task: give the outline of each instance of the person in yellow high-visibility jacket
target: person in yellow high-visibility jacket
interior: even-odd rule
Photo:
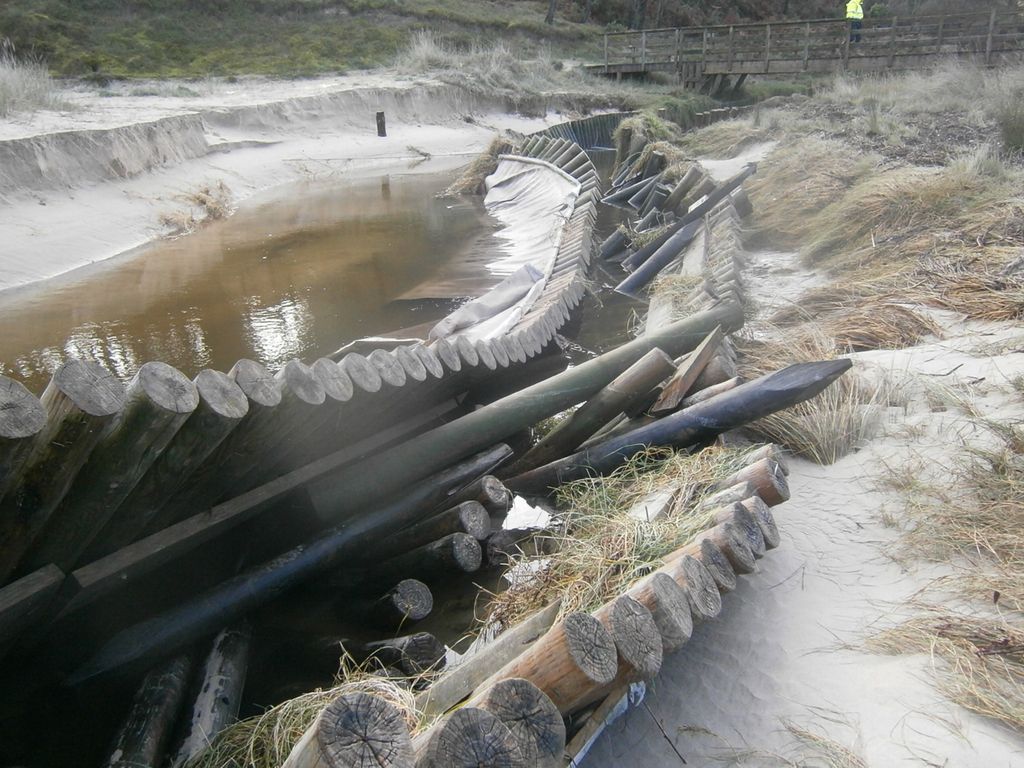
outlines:
[[[862,29],[864,15],[863,4],[863,0],[849,0],[846,5],[846,18],[850,22],[852,42],[860,42],[861,38],[860,30]]]

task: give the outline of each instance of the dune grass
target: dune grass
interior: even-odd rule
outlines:
[[[6,118],[18,113],[27,113],[48,109],[63,109],[67,107],[60,95],[58,87],[51,77],[44,62],[40,58],[18,56],[13,45],[6,39],[0,39],[0,118]]]

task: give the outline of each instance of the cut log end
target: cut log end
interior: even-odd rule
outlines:
[[[512,501],[512,494],[504,484],[496,477],[489,475],[481,478],[479,502],[490,512],[500,516],[507,513]]]
[[[171,413],[184,414],[191,413],[198,406],[199,398],[196,386],[182,373],[175,368],[163,362],[156,361],[145,363],[135,376],[138,384],[152,403]]]
[[[627,596],[621,596],[612,602],[602,618],[612,637],[619,655],[638,675],[646,679],[653,678],[660,669],[663,658],[663,650],[660,633],[651,612],[637,601]]]
[[[769,506],[758,496],[753,496],[740,503],[753,515],[761,530],[766,549],[775,549],[781,542],[781,537],[772,512]]]
[[[468,573],[478,570],[482,563],[482,550],[476,538],[467,534],[457,533],[451,535],[448,539],[452,561],[458,568]]]
[[[711,575],[701,562],[690,555],[686,555],[678,561],[676,568],[675,579],[686,591],[693,620],[702,621],[713,619],[720,613],[722,605],[721,598],[717,585]]]
[[[205,407],[222,419],[233,421],[241,420],[247,413],[249,408],[248,400],[244,392],[234,379],[218,370],[204,369],[196,376],[194,383],[200,399]]]
[[[250,402],[263,407],[268,408],[277,406],[281,400],[281,391],[280,384],[268,370],[260,363],[247,359],[238,360],[228,374],[239,386]]]
[[[299,360],[295,359],[288,362],[275,376],[284,383],[287,392],[303,403],[310,405],[322,405],[326,398],[326,393],[323,386],[314,374],[312,368]]]
[[[311,365],[314,374],[324,389],[328,400],[341,403],[349,401],[354,393],[354,387],[351,378],[341,365],[328,358],[320,358]]]
[[[737,581],[736,574],[730,562],[721,549],[705,536],[696,545],[696,550],[692,555],[702,563],[712,577],[718,587],[720,593],[732,592],[736,587]]]
[[[33,436],[43,429],[46,423],[46,412],[37,398],[19,382],[0,375],[0,439],[17,440]]]
[[[328,768],[406,768],[413,764],[413,748],[408,726],[402,712],[392,704],[379,697],[364,693],[353,693],[337,697],[321,714],[317,732],[317,739],[324,765]]]
[[[766,550],[766,546],[760,526],[752,513],[740,501],[715,511],[715,520],[719,523],[730,522],[743,537],[754,558],[759,559],[763,557]]]
[[[425,671],[441,666],[445,658],[447,648],[433,635],[424,631],[410,635],[367,644],[365,648],[384,665],[397,667],[410,676],[420,675]]]
[[[479,541],[485,540],[491,534],[491,521],[487,509],[477,501],[468,501],[458,505],[458,516],[462,530],[468,535]]]
[[[381,389],[383,382],[377,368],[365,357],[356,353],[349,353],[338,363],[348,375],[354,386],[364,392],[375,393]]]
[[[690,639],[693,627],[692,618],[686,592],[669,574],[657,572],[626,593],[650,611],[662,640],[663,653],[668,654],[678,649]]]
[[[603,624],[591,615],[583,613],[572,613],[565,617],[562,627],[571,659],[578,669],[595,684],[605,684],[614,679],[618,669],[617,654],[615,644],[610,634]]]
[[[393,387],[401,387],[405,385],[407,378],[407,374],[395,356],[382,349],[378,349],[370,353],[367,358],[377,371],[384,384]]]
[[[495,715],[476,707],[462,707],[437,724],[418,746],[415,765],[420,768],[526,768],[527,764],[513,734]]]
[[[111,416],[122,409],[125,401],[125,389],[122,383],[111,373],[96,362],[73,359],[64,363],[55,373],[49,386],[60,392],[82,411],[92,416],[101,417]]]
[[[706,534],[717,547],[725,554],[734,570],[737,574],[752,574],[756,568],[756,560],[742,533],[731,522],[724,522],[717,525]]]
[[[410,621],[419,621],[429,615],[433,607],[433,599],[431,591],[427,585],[415,579],[405,579],[397,584],[386,597],[394,607],[396,613]]]
[[[485,692],[475,704],[494,715],[509,729],[520,748],[527,765],[542,768],[554,768],[559,765],[565,748],[566,732],[563,718],[548,696],[532,683],[522,678],[512,678],[497,682]]]

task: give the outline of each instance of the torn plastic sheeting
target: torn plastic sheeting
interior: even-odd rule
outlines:
[[[484,200],[485,209],[505,226],[495,234],[507,256],[489,265],[491,271],[498,274],[509,274],[526,264],[531,264],[546,274],[557,255],[562,238],[562,229],[574,210],[581,186],[577,180],[557,167],[542,161],[514,156],[502,156],[494,173],[484,181],[488,191]]]
[[[468,302],[447,316],[431,329],[428,338],[433,339],[444,338],[458,333],[472,339],[491,338],[501,334],[520,319],[525,301],[532,302],[543,286],[544,274],[534,266],[526,264],[485,294]]]

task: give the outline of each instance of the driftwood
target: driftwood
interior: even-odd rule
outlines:
[[[468,702],[470,707],[477,707],[491,713],[508,728],[521,751],[526,765],[539,768],[555,768],[561,764],[566,738],[566,729],[561,715],[549,698],[539,689],[527,680],[515,678],[498,681]]]
[[[20,383],[5,376],[0,376],[0,500],[20,474],[20,470],[28,458],[33,445],[33,438],[43,430],[46,424],[47,414],[40,401]]]
[[[184,697],[192,664],[188,656],[179,656],[160,664],[148,673],[136,693],[129,711],[116,736],[108,757],[104,764],[108,768],[157,768],[161,763],[164,748],[174,725]]]
[[[186,716],[185,725],[181,742],[171,762],[174,767],[182,765],[205,749],[222,730],[236,721],[247,674],[252,629],[248,622],[244,621],[237,625],[223,629],[214,639],[210,650],[200,670],[199,689]]]
[[[92,451],[124,405],[124,387],[114,376],[96,363],[70,359],[56,371],[40,399],[47,416],[46,426],[35,436],[30,457],[23,463],[20,475],[0,501],[0,584],[5,583],[18,566],[24,554],[42,530],[65,495]]]
[[[143,364],[128,386],[124,408],[116,424],[97,444],[67,494],[51,517],[39,539],[25,558],[28,565],[38,567],[53,562],[66,571],[77,565],[94,537],[101,532],[119,505],[127,496],[196,408],[199,400],[195,385],[178,370],[159,361]]]
[[[617,415],[627,410],[639,399],[644,398],[651,389],[671,374],[674,368],[671,358],[659,349],[653,349],[616,378],[552,430],[518,461],[504,472],[507,477],[547,463],[575,450],[580,444]]]
[[[671,445],[678,447],[689,446],[815,396],[851,367],[851,360],[841,360],[798,364],[762,377],[685,410],[674,413],[650,424],[591,447],[566,458],[511,478],[506,484],[515,492],[543,496],[551,489],[566,482],[590,475],[608,472],[648,446]]]
[[[128,665],[140,664],[148,658],[170,652],[221,627],[274,598],[293,586],[354,556],[370,542],[380,539],[416,520],[421,509],[430,507],[449,493],[452,487],[463,487],[491,469],[509,453],[506,446],[501,446],[475,456],[428,479],[397,500],[330,530],[308,543],[233,578],[184,603],[117,633],[67,679],[72,683],[80,683]]]
[[[523,653],[549,629],[558,615],[561,603],[557,601],[505,631],[479,649],[464,656],[458,665],[433,682],[427,690],[417,695],[416,708],[427,717],[432,717],[449,710],[472,693],[497,669],[503,667]]]
[[[482,709],[466,706],[444,717],[426,732],[416,737],[413,742],[416,768],[479,768],[484,765],[490,768],[529,768],[515,735],[494,715]]]
[[[397,707],[381,698],[364,692],[342,694],[329,704],[293,748],[281,768],[413,768],[414,754],[408,724],[404,715]]]

